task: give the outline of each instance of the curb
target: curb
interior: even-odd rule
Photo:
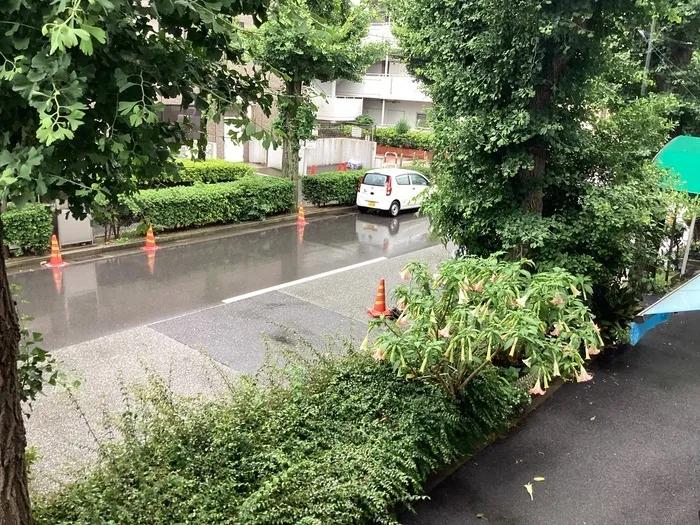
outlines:
[[[423,488],[423,494],[427,495],[445,481],[468,462],[468,461],[481,452],[493,443],[499,440],[499,436],[494,436],[470,453],[458,459],[454,462],[431,474],[428,478]],[[509,429],[519,425],[533,412],[554,394],[566,381],[558,379],[552,382],[544,395],[535,397],[531,402],[524,410],[520,417],[511,422]]]
[[[264,230],[273,227],[293,224],[297,219],[297,213],[268,218],[260,221],[212,226],[160,234],[158,238],[159,245],[179,245],[190,244]],[[137,239],[126,242],[103,245],[84,246],[62,250],[64,261],[83,262],[100,258],[104,256],[114,257],[138,252],[143,243],[143,239]],[[330,216],[341,216],[356,212],[355,206],[333,206],[321,208],[308,208],[305,214],[307,219],[320,218]],[[23,270],[40,267],[47,259],[46,255],[22,258],[17,260],[7,260],[6,265],[8,272],[15,273]]]

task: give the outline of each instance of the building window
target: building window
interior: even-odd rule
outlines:
[[[419,128],[426,128],[428,127],[427,114],[425,113],[417,113],[416,122],[416,127]]]

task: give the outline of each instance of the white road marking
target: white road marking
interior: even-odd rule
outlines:
[[[387,260],[387,257],[380,257],[375,259],[340,268],[311,276],[288,282],[259,290],[222,300],[223,304],[230,304],[275,291],[323,278],[379,262]]]

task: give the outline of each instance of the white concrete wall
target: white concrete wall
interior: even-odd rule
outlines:
[[[240,142],[234,141],[229,134],[229,132],[237,133],[240,128],[229,124],[224,124],[224,135],[223,139],[224,143],[224,160],[232,162],[243,162],[244,158],[244,143]]]
[[[369,168],[374,167],[374,161],[376,154],[376,143],[365,140],[346,138],[327,138],[314,141],[315,146],[311,148],[303,148],[300,152],[300,164],[299,169],[301,174],[304,165],[308,174],[312,166],[331,166],[351,160],[361,162],[363,166]],[[266,167],[281,170],[283,153],[282,146],[275,150],[271,148],[267,151]]]
[[[387,100],[386,102],[384,126],[393,126],[402,118],[406,119],[413,129],[417,127],[417,117],[418,113],[425,113],[433,105],[419,102],[399,101],[391,101]],[[371,115],[374,119],[376,125],[381,126],[382,108],[382,100],[378,99],[364,99],[363,113]]]
[[[262,141],[256,139],[252,139],[249,142],[248,161],[252,163],[267,165],[268,156],[267,152],[262,145]]]
[[[267,150],[267,165],[268,167],[280,170],[282,169],[283,151],[283,147],[279,146],[277,149],[273,149],[272,147]]]
[[[345,138],[326,138],[315,141],[315,148],[306,148],[306,165],[308,170],[313,166],[326,166],[333,165],[351,160],[360,161],[366,167],[372,167],[376,153],[376,143],[364,140]]]

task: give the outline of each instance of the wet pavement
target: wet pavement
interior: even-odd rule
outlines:
[[[697,524],[700,505],[700,319],[699,312],[674,315],[670,321],[649,333],[636,347],[601,355],[592,368],[594,380],[587,384],[565,384],[504,440],[487,448],[431,492],[432,500],[418,504],[416,516],[404,515],[400,522],[406,525],[509,524],[530,525],[626,525]],[[532,501],[523,486],[532,481],[534,493]],[[535,476],[545,477],[545,482],[533,482]]]
[[[314,274],[313,278],[293,282],[282,289],[259,290],[253,295],[231,303],[218,302],[164,321],[119,331],[93,340],[53,350],[52,354],[60,363],[59,368],[71,379],[80,379],[81,385],[70,398],[62,388],[49,388],[37,399],[27,423],[28,443],[38,451],[39,459],[33,466],[33,487],[38,490],[52,490],[63,481],[81,476],[86,466],[97,455],[97,448],[85,421],[100,432],[104,415],[125,410],[124,393],[154,374],[162,380],[174,394],[205,395],[227,388],[227,381],[242,372],[257,370],[269,354],[274,360],[292,350],[308,357],[317,353],[341,351],[346,340],[358,345],[367,331],[367,307],[373,305],[379,279],[386,278],[389,304],[392,304],[392,290],[401,282],[400,271],[410,261],[419,260],[433,268],[448,256],[449,250],[439,245],[420,250],[387,258],[374,258],[350,268],[344,266],[332,274]],[[384,218],[358,222],[361,230],[357,242],[384,247],[383,224],[392,225]],[[401,218],[399,227],[408,237],[394,236],[398,249],[387,248],[387,254],[397,253],[418,242],[413,236],[422,224]],[[98,434],[101,440],[108,432]]]
[[[350,214],[343,216],[313,220],[301,231],[293,224],[182,246],[165,247],[154,254],[141,253],[72,264],[60,270],[41,269],[10,274],[10,282],[22,286],[20,310],[34,317],[31,328],[44,334],[46,349],[53,349],[79,343],[127,329],[166,320],[218,304],[225,299],[382,257],[392,258],[437,244],[428,235],[428,220],[409,214],[393,219],[383,216]],[[175,318],[169,326],[179,323]]]

